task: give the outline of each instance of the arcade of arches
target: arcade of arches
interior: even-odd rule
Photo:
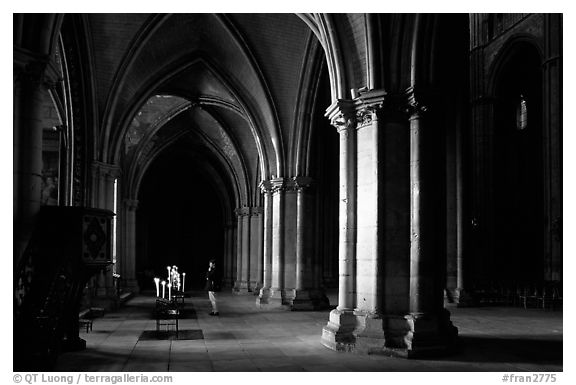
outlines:
[[[47,252],[49,240],[35,235],[53,209],[95,209],[94,213],[112,213],[101,244],[97,224],[89,238],[86,255],[104,248],[113,263],[87,274],[80,302],[114,308],[123,294],[153,291],[153,276],[164,273],[167,262],[187,272],[189,289],[201,289],[206,261],[214,258],[222,270],[225,288],[239,295],[254,295],[255,307],[294,310],[333,308],[322,332],[322,343],[333,350],[388,351],[408,357],[444,351],[459,335],[444,302],[472,306],[483,300],[482,294],[493,288],[510,289],[562,283],[562,14],[14,14],[14,256],[16,297],[24,308],[39,279],[22,280],[24,272],[34,271],[35,256]],[[337,303],[330,303],[325,292],[337,288]],[[15,310],[15,317],[25,317],[28,310]]]

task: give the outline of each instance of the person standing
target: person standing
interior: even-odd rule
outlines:
[[[206,274],[206,287],[212,307],[212,312],[209,314],[212,316],[218,316],[219,314],[217,303],[217,296],[216,292],[220,291],[220,280],[217,268],[216,267],[216,261],[213,259],[209,261],[209,266],[208,270]]]

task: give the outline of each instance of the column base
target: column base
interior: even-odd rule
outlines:
[[[287,297],[287,291],[282,289],[262,289],[260,294],[256,301],[257,306],[261,309],[270,310],[278,310],[287,311],[291,309],[291,297]]]
[[[296,311],[314,310],[318,310],[325,309],[329,307],[329,301],[326,295],[322,290],[315,289],[313,290],[294,290],[293,298],[291,305],[291,310]]]
[[[249,291],[253,293],[255,296],[259,296],[260,292],[261,287],[262,289],[262,285],[260,282],[256,281],[251,281]]]
[[[266,307],[270,302],[271,294],[271,290],[268,288],[261,288],[258,296],[256,300],[256,303],[257,307],[261,307],[259,308]]]
[[[291,305],[291,311],[307,311],[314,310],[314,306],[313,299],[309,290],[298,290],[294,289],[293,293],[293,297]]]
[[[381,352],[384,354],[408,358],[433,357],[446,354],[451,351],[455,344],[458,333],[458,329],[451,323],[449,312],[444,309],[439,314],[422,313],[414,313],[404,316],[404,323],[399,317],[391,318],[387,324],[388,328],[392,327],[401,329],[390,329],[386,332],[392,337],[386,342],[386,348]]]
[[[233,293],[238,294],[247,294],[250,292],[249,287],[249,285],[247,281],[236,281],[233,289]]]
[[[356,339],[354,334],[357,324],[357,318],[351,310],[347,311],[343,311],[337,309],[330,311],[330,316],[328,324],[323,328],[321,342],[324,346],[332,350],[350,352],[354,350]]]
[[[474,299],[470,293],[466,290],[462,288],[459,288],[455,289],[455,302],[457,307],[470,307],[475,306],[477,305],[474,300]]]
[[[354,332],[356,340],[354,351],[355,353],[364,354],[369,354],[380,353],[385,347],[384,319],[380,314],[355,311],[354,313],[357,319],[357,326],[355,332]]]
[[[126,279],[124,283],[123,291],[126,292],[130,292],[136,294],[140,293],[140,291],[138,283],[136,279]]]

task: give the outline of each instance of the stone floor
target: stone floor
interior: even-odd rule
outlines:
[[[404,372],[473,372],[563,371],[563,332],[562,311],[499,307],[467,308],[451,308],[453,322],[459,329],[459,345],[457,354],[435,359],[406,359],[375,355],[361,355],[331,351],[320,344],[321,331],[328,319],[328,311],[301,312],[263,311],[256,308],[254,296],[220,293],[220,317],[208,316],[210,305],[205,293],[195,292],[187,299],[186,308],[196,310],[196,315],[180,321],[180,330],[202,330],[203,339],[180,340],[147,340],[139,338],[143,331],[156,329],[151,314],[155,299],[151,296],[138,296],[132,299],[122,308],[94,321],[92,333],[81,332],[81,337],[87,341],[87,350],[61,354],[56,371],[171,372],[216,371],[273,371],[292,372],[296,371],[333,372],[399,371]],[[336,303],[333,296],[330,303]]]

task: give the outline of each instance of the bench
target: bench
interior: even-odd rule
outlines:
[[[93,319],[89,317],[91,317],[91,310],[89,309],[85,309],[79,313],[79,328],[84,328],[86,329],[86,333],[88,333],[93,330],[92,329],[93,323]]]

